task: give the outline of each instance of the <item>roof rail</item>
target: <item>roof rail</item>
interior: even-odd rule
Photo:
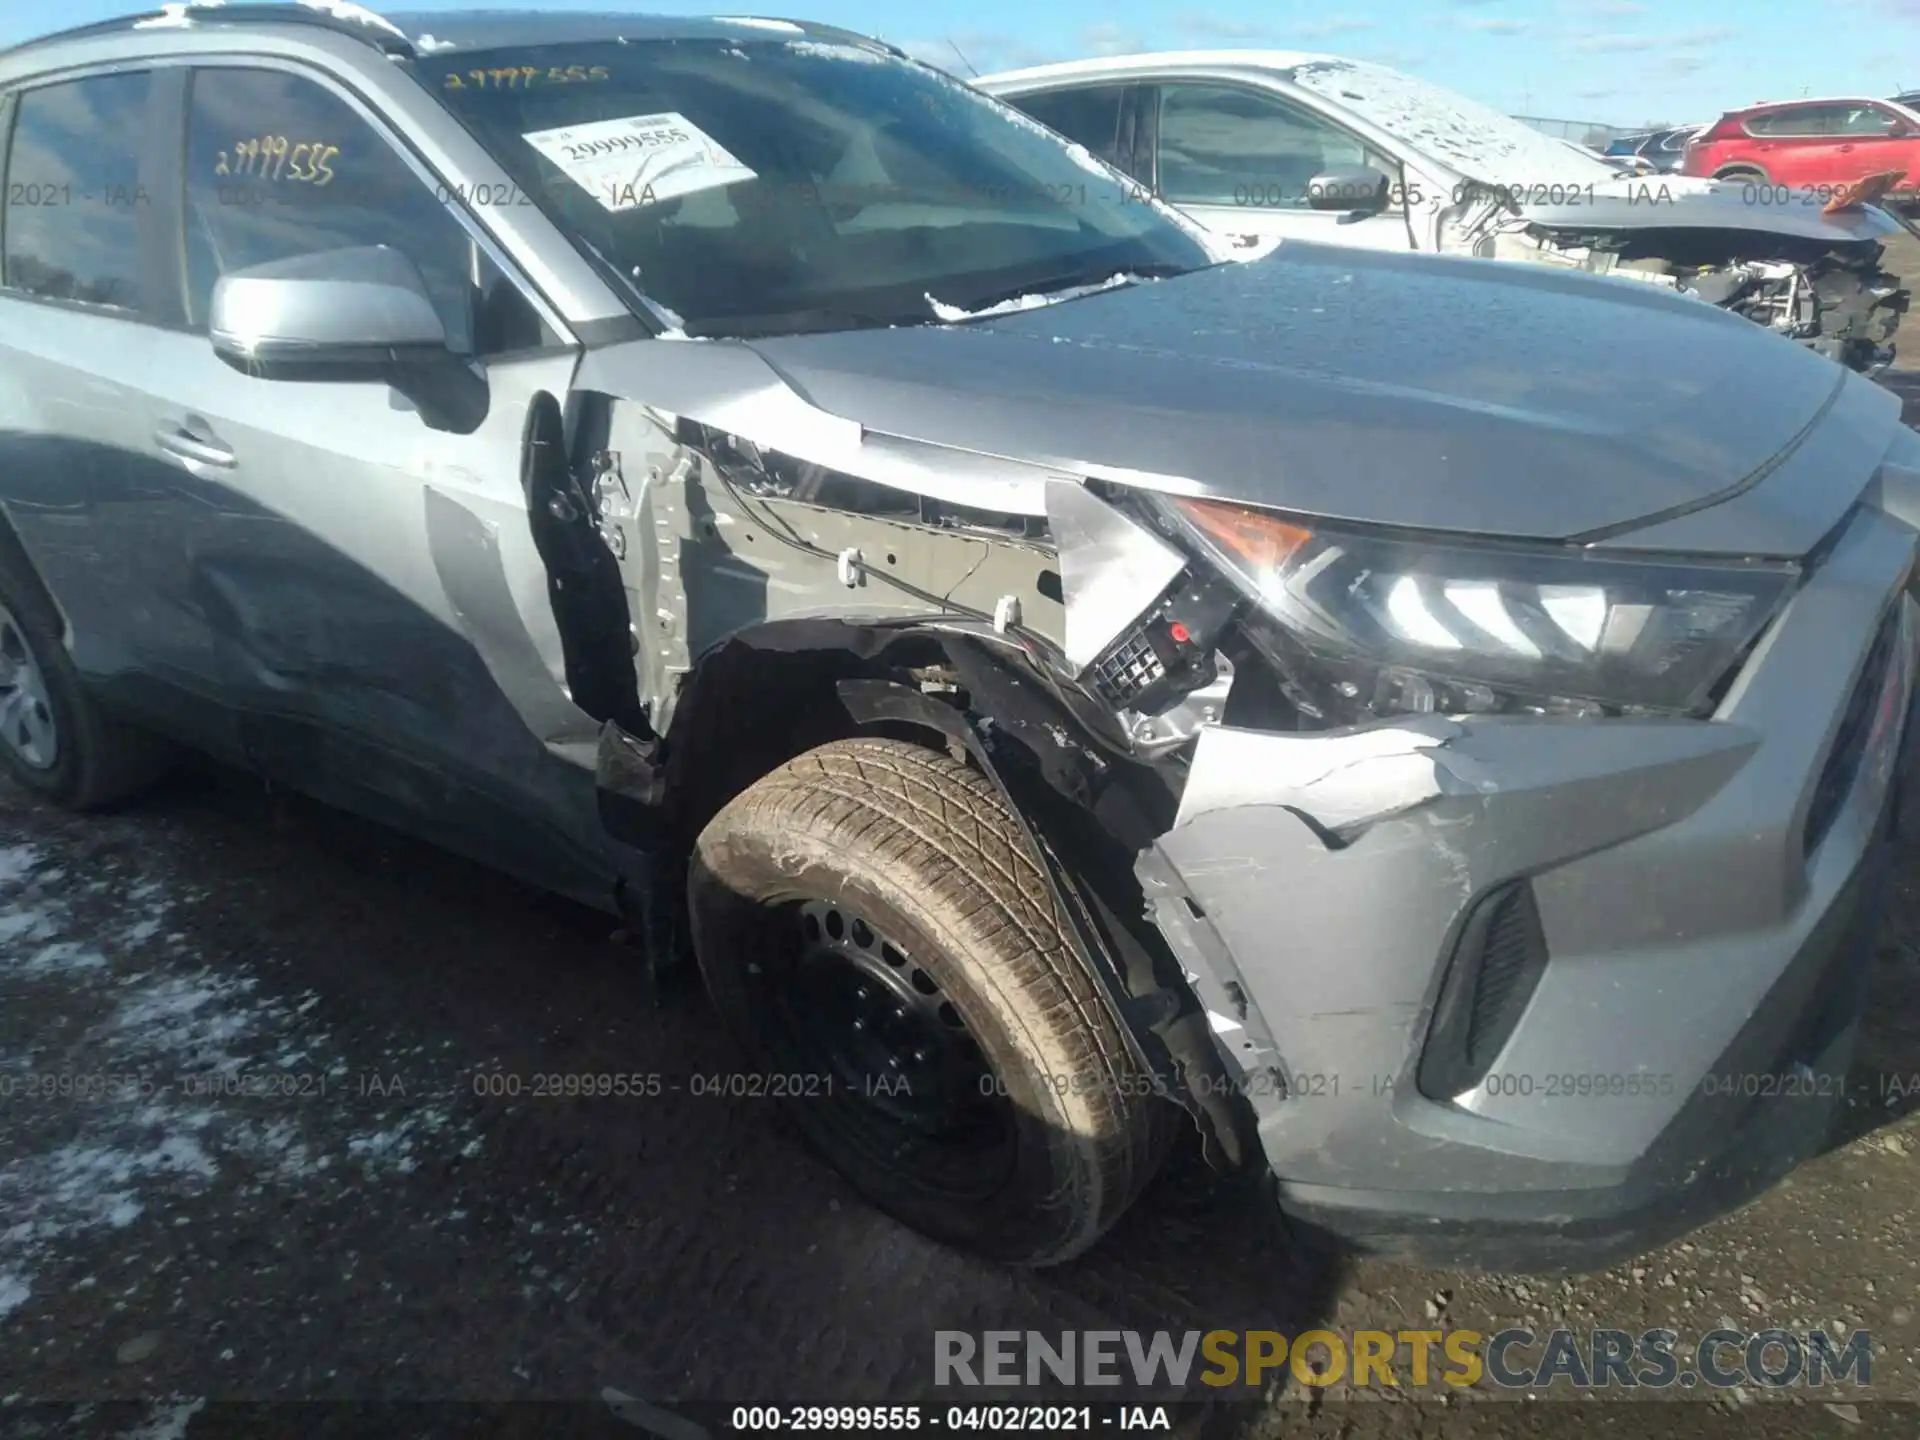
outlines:
[[[0,51],[0,56],[12,56],[48,44],[131,32],[177,15],[185,18],[193,27],[244,24],[294,24],[321,28],[362,41],[386,53],[412,57],[416,53],[410,41],[392,29],[335,14],[329,10],[303,4],[253,3],[199,5],[187,3],[87,24],[32,39]]]

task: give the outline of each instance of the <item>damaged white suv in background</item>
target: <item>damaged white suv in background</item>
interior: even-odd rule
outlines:
[[[816,1149],[885,1210],[943,1240],[1024,1264],[1071,1258],[1112,1227],[1177,1143],[1272,1186],[1287,1214],[1381,1249],[1505,1269],[1593,1264],[1642,1248],[1740,1202],[1821,1148],[1844,1091],[1899,802],[1914,673],[1920,445],[1887,390],[1709,305],[1565,271],[1291,242],[1248,264],[1223,263],[1195,225],[1015,109],[875,41],[794,21],[455,11],[387,18],[239,4],[94,26],[0,54],[6,205],[0,244],[0,764],[43,799],[85,809],[133,794],[181,743],[628,917],[662,967],[689,951],[739,1046],[738,1095],[778,1099]],[[63,190],[147,194],[145,205],[35,203]]]
[[[1880,269],[1882,241],[1907,223],[1888,211],[1824,187],[1804,192],[1675,176],[1623,177],[1606,161],[1454,92],[1376,64],[1323,55],[1250,50],[1157,53],[1064,63],[992,75],[974,82],[1054,127],[1249,252],[1292,237],[1369,248],[1432,251],[1554,265],[1645,281],[1731,309],[1855,369],[1875,374],[1893,361],[1892,337],[1910,296],[1899,278]]]

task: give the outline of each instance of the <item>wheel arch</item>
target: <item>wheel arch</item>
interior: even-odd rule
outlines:
[[[1226,1099],[1231,1090],[1205,1012],[1151,918],[1132,862],[1170,824],[1177,795],[1162,774],[1130,757],[1083,715],[1047,691],[1034,675],[986,637],[933,626],[867,626],[832,620],[785,620],[734,634],[700,658],[682,682],[665,736],[636,737],[610,722],[603,731],[598,777],[602,816],[652,954],[680,953],[685,926],[674,912],[684,891],[684,859],[705,822],[760,777],[805,751],[838,739],[879,733],[948,752],[981,770],[1007,803],[1070,924],[1070,939],[1107,993],[1141,1062],[1160,1076],[1191,1114],[1215,1168],[1236,1168],[1249,1151],[1248,1112]]]
[[[43,619],[66,646],[71,647],[71,630],[64,609],[58,602],[26,548],[5,505],[0,502],[0,568],[20,586],[23,592],[20,599],[39,608]]]

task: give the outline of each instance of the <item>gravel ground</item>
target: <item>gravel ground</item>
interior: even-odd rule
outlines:
[[[1920,425],[1920,299],[1903,318],[1895,336],[1896,360],[1894,369],[1880,379],[1882,383],[1902,396],[1906,403],[1905,418],[1909,425]],[[1920,288],[1920,240],[1902,233],[1887,244],[1884,268],[1907,279],[1911,287]]]
[[[1195,1418],[1211,1434],[1414,1436],[1568,1434],[1913,1435],[1920,1392],[1920,1253],[1910,1246],[1920,1139],[1920,855],[1905,856],[1879,946],[1868,1029],[1835,1147],[1748,1209],[1631,1265],[1567,1281],[1499,1279],[1327,1256],[1294,1243],[1253,1194],[1231,1188],[1195,1198],[1178,1160],[1100,1249],[1076,1265],[1014,1274],[944,1251],[876,1214],[800,1149],[764,1101],[695,1095],[699,1077],[728,1073],[736,1062],[698,993],[657,994],[611,922],[354,819],[211,768],[192,770],[131,811],[79,821],[0,788],[0,1434],[194,1439],[216,1433],[496,1433],[515,1416],[528,1436],[583,1432],[591,1420],[634,1435],[621,1401],[930,1401],[934,1329],[1212,1329],[1596,1327],[1874,1332],[1871,1387],[1599,1397],[1290,1390]],[[305,1401],[588,1401],[565,1411],[291,1409]],[[538,1076],[658,1076],[651,1097],[535,1097]],[[1920,277],[1920,243],[1906,242],[1895,266]],[[1920,368],[1889,379],[1920,406]],[[37,1092],[63,1075],[87,1093]],[[1903,346],[1920,365],[1920,321]],[[206,1402],[276,1401],[245,1412]]]
[[[1571,1281],[1512,1281],[1329,1258],[1294,1245],[1251,1195],[1194,1198],[1169,1178],[1087,1260],[1042,1274],[1009,1273],[942,1250],[878,1215],[800,1151],[763,1102],[693,1096],[693,1076],[727,1071],[733,1059],[698,994],[656,995],[607,921],[341,814],[210,769],[185,776],[127,813],[82,821],[0,792],[0,1090],[11,1090],[0,1129],[0,1400],[19,1434],[132,1434],[202,1436],[220,1417],[199,1400],[532,1400],[623,1394],[653,1400],[931,1400],[933,1329],[1164,1329],[1533,1325],[1873,1329],[1872,1397],[1799,1391],[1607,1411],[1710,1423],[1732,1407],[1838,1435],[1875,1432],[1874,1398],[1920,1397],[1920,1258],[1906,1245],[1915,1207],[1910,1087],[1920,1092],[1920,1019],[1913,960],[1920,891],[1908,863],[1880,947],[1876,1002],[1842,1144],[1745,1212],[1633,1265]],[[1598,1406],[1459,1396],[1448,1406],[1379,1400],[1336,1388],[1200,1418],[1207,1428],[1274,1434],[1533,1434],[1543,1418],[1598,1418]],[[657,1098],[509,1099],[484,1092],[545,1074],[662,1075]],[[29,1076],[103,1076],[88,1097],[26,1095]],[[76,1412],[31,1401],[141,1401],[124,1412]]]

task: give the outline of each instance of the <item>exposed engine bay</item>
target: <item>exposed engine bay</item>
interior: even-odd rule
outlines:
[[[1892,338],[1911,297],[1899,278],[1880,267],[1884,247],[1875,240],[1842,245],[1784,235],[1699,229],[1580,231],[1515,221],[1478,242],[1475,252],[1483,257],[1555,265],[1659,285],[1735,312],[1853,369],[1873,376],[1887,368],[1895,358]]]

